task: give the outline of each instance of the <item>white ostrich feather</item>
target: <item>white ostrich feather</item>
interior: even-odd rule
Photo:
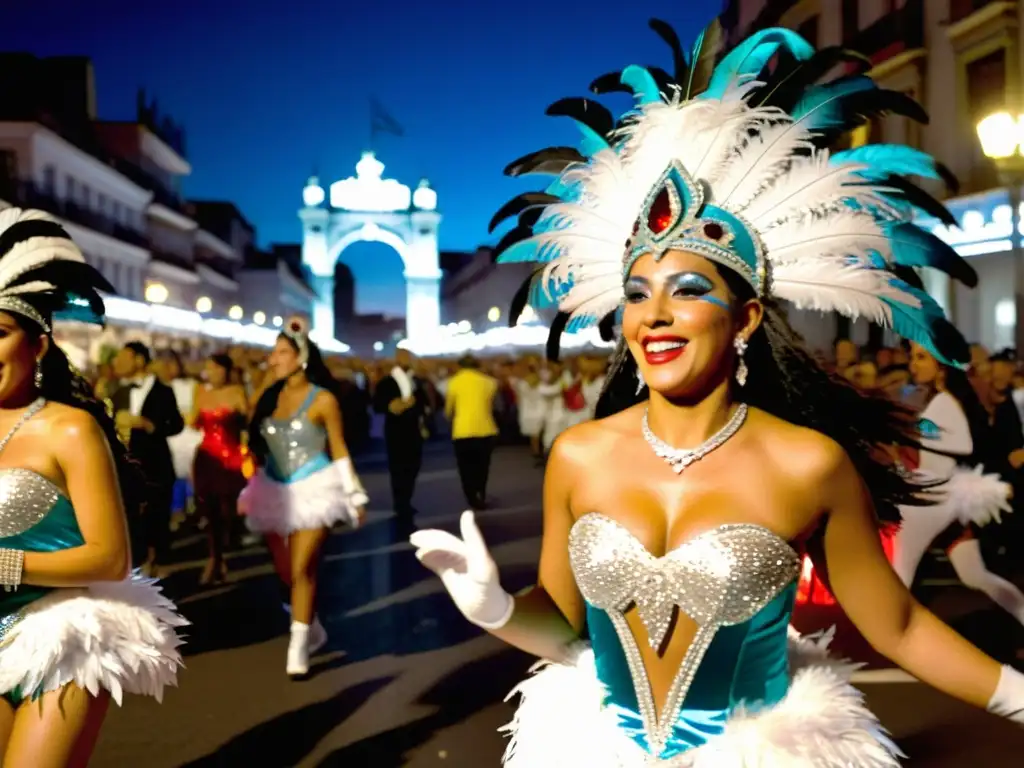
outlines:
[[[757,192],[773,181],[779,175],[780,170],[792,164],[794,154],[800,150],[809,151],[814,148],[809,140],[810,132],[805,129],[796,128],[790,120],[770,125],[740,145],[733,160],[725,165],[722,174],[708,177],[708,181],[714,191],[716,204],[721,205],[728,203],[740,209],[744,208]]]
[[[825,258],[781,263],[772,270],[772,294],[789,301],[798,309],[813,309],[825,312],[833,310],[853,319],[864,317],[874,322],[892,326],[892,310],[882,299],[886,297],[915,308],[922,306],[918,298],[890,284],[890,275],[885,271],[866,268],[860,265],[851,265],[843,259]]]
[[[48,262],[62,260],[84,262],[84,258],[78,248],[69,238],[49,237],[31,237],[18,242],[4,254],[0,254],[0,293],[12,293],[8,289],[12,283],[27,272]],[[16,223],[39,220],[57,223],[55,219],[42,211],[10,208],[0,211],[0,235]],[[48,283],[41,283],[45,290],[52,288]],[[18,293],[28,293],[29,291],[22,289]]]
[[[886,206],[885,201],[879,198],[873,187],[863,184],[864,179],[856,174],[867,166],[860,164],[846,163],[830,166],[828,152],[818,152],[811,156],[795,160],[787,172],[775,180],[773,184],[759,193],[740,211],[745,218],[760,229],[765,229],[774,224],[796,215],[800,216],[838,206],[847,200],[855,200],[863,205]]]
[[[765,231],[762,236],[768,258],[773,265],[789,262],[837,257],[852,257],[867,260],[871,251],[876,252],[887,260],[891,257],[891,242],[874,217],[867,213],[851,211],[828,216],[809,217],[785,227],[778,227]]]

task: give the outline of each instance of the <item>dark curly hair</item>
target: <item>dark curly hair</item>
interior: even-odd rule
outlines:
[[[917,420],[912,411],[883,397],[866,394],[821,367],[807,349],[803,339],[789,324],[784,305],[770,298],[761,298],[765,314],[760,326],[750,339],[745,358],[749,372],[742,394],[743,401],[790,423],[810,428],[836,441],[848,454],[870,492],[880,522],[899,522],[898,505],[922,505],[930,503],[921,493],[923,486],[910,482],[893,464],[879,460],[879,446],[899,444],[918,446]],[[624,342],[620,341],[613,356],[607,381],[597,406],[597,417],[601,418],[623,410],[647,398],[646,392],[636,393],[637,366]],[[754,290],[747,281],[728,268],[714,264],[739,303],[755,298]]]
[[[265,464],[268,449],[260,429],[262,422],[271,417],[276,409],[279,396],[287,380],[279,380],[264,391],[257,403],[249,427],[249,447],[253,455],[259,463]],[[304,372],[308,380],[315,386],[326,390],[339,399],[339,386],[327,367],[319,349],[312,341],[306,339],[308,355]],[[294,339],[287,334],[280,333],[277,341],[284,340],[298,353],[299,349]]]

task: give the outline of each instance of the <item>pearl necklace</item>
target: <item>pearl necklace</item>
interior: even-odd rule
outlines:
[[[700,445],[692,449],[677,449],[666,443],[652,433],[649,424],[648,411],[645,407],[642,423],[642,430],[644,438],[656,455],[666,461],[677,474],[681,474],[684,469],[702,458],[723,444],[736,434],[745,421],[748,410],[747,404],[741,403],[733,415],[723,428]]]

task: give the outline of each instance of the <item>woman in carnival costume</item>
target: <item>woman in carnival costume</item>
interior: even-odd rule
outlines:
[[[176,628],[187,624],[151,580],[128,576],[130,564],[125,507],[138,505],[141,478],[117,438],[113,422],[51,337],[53,313],[88,305],[87,320],[102,320],[104,306],[98,291],[114,292],[105,279],[89,265],[63,228],[43,212],[9,208],[0,212],[0,507],[0,613],[0,764],[12,766],[87,765],[111,699],[120,704],[124,692],[161,697],[165,686],[174,685],[181,659]]]
[[[596,91],[624,84],[638,104],[620,123],[591,100],[560,100],[548,113],[575,117],[585,136],[581,152],[560,147],[528,156],[510,167],[511,173],[550,172],[558,179],[543,192],[522,194],[501,211],[520,220],[499,247],[501,260],[543,263],[515,301],[559,307],[549,351],[557,353],[558,333],[595,323],[622,328],[598,420],[567,430],[554,446],[545,480],[543,538],[537,587],[515,597],[506,593],[471,512],[461,518],[461,538],[431,529],[411,536],[420,561],[437,572],[463,615],[492,634],[549,662],[522,685],[504,764],[513,768],[637,768],[641,766],[833,768],[897,766],[899,753],[849,682],[852,665],[828,660],[824,644],[788,631],[802,552],[812,552],[849,617],[876,648],[935,688],[1001,715],[1024,719],[1024,676],[979,652],[911,598],[884,556],[877,526],[922,493],[889,463],[880,463],[878,446],[913,441],[913,421],[893,403],[865,396],[825,373],[803,349],[779,302],[883,322],[947,360],[966,359],[967,347],[927,294],[895,276],[904,267],[937,267],[969,282],[975,277],[953,250],[912,223],[915,208],[937,213],[942,207],[904,175],[938,176],[933,160],[906,146],[869,146],[829,155],[825,147],[851,127],[888,110],[924,117],[911,99],[875,87],[861,58],[835,48],[819,52],[787,29],[758,32],[714,65],[714,45],[687,58],[667,25],[653,24],[675,49],[675,82],[661,70],[633,67],[595,82]],[[822,85],[818,80],[848,59],[858,71]]]
[[[250,449],[260,467],[239,497],[239,507],[251,531],[265,535],[279,576],[290,589],[292,621],[286,667],[287,674],[297,676],[308,673],[309,656],[326,643],[326,632],[314,614],[320,552],[332,525],[342,521],[356,528],[361,522],[368,499],[352,465],[344,439],[340,406],[332,391],[335,383],[314,343],[309,339],[307,323],[299,317],[288,320],[269,357],[269,367],[276,380],[261,396],[255,408],[250,427]]]
[[[901,506],[902,523],[895,539],[893,566],[903,582],[910,588],[920,562],[928,548],[935,543],[944,545],[955,572],[965,585],[983,592],[1024,625],[1024,594],[1013,584],[986,568],[976,530],[992,522],[999,523],[1003,512],[1011,512],[1011,486],[1000,478],[1011,472],[1007,457],[997,455],[997,440],[988,422],[988,416],[963,370],[942,363],[924,347],[914,344],[911,353],[910,369],[915,382],[929,393],[927,404],[921,414],[919,428],[922,448],[915,471],[919,480],[932,484],[937,503],[932,506]]]

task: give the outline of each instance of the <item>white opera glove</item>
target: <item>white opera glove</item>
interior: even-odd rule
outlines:
[[[1024,726],[1024,674],[1004,664],[1002,668],[997,688],[987,706],[987,710],[991,713],[1014,721]]]
[[[348,496],[351,503],[357,507],[363,507],[368,503],[369,499],[358,477],[355,472],[350,458],[346,457],[335,461],[332,465],[338,474],[343,489]]]
[[[410,535],[410,541],[416,549],[416,557],[421,563],[439,576],[457,607],[471,623],[488,630],[500,629],[510,620],[514,609],[514,598],[501,587],[497,567],[476,524],[473,512],[465,511],[460,518],[461,539],[442,530],[419,530]]]

